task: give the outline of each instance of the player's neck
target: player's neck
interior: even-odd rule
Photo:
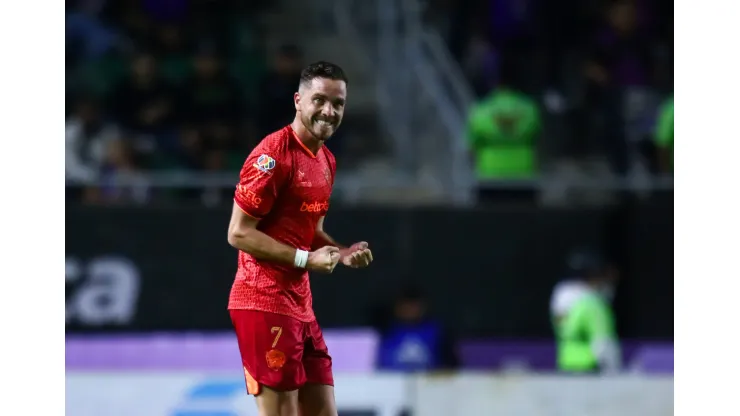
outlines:
[[[313,134],[308,131],[300,120],[297,118],[291,123],[291,127],[295,133],[298,139],[303,143],[306,148],[316,155],[323,144],[323,141],[317,139]]]

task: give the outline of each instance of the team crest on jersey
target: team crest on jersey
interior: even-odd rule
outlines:
[[[271,173],[270,171],[275,167],[276,163],[274,159],[266,154],[262,154],[253,165],[255,168],[264,173]]]
[[[286,357],[284,353],[276,349],[272,349],[266,353],[266,359],[268,367],[273,370],[277,370],[281,369],[284,365],[286,361]]]

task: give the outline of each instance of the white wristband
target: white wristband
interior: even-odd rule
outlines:
[[[296,252],[294,262],[295,267],[300,268],[305,268],[308,258],[308,252],[309,251],[297,249]]]

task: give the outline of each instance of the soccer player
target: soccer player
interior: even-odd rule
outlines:
[[[237,337],[248,393],[255,396],[260,416],[338,416],[334,399],[332,364],[322,333],[313,312],[308,272],[331,273],[337,264],[355,268],[368,266],[373,258],[367,242],[359,242],[347,247],[341,246],[325,232],[323,227],[335,176],[335,158],[324,144],[341,124],[347,97],[347,77],[338,65],[318,61],[302,70],[298,91],[293,96],[296,115],[291,124],[265,137],[248,156],[240,173],[240,181],[236,188],[228,235],[229,244],[238,249],[238,270],[230,294],[228,308]]]

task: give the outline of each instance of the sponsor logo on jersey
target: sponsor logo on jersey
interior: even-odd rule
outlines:
[[[328,201],[321,202],[319,201],[315,201],[313,202],[303,202],[300,208],[300,212],[318,213],[322,213],[328,211],[329,207]]]
[[[258,208],[262,202],[262,198],[253,191],[249,189],[245,186],[240,184],[241,185],[237,185],[237,196],[241,202],[245,202],[254,207]]]

